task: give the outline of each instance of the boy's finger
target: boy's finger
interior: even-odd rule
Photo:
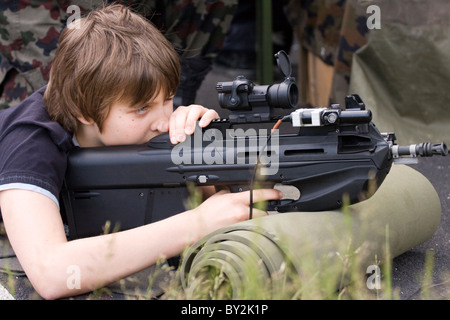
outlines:
[[[253,202],[257,202],[267,200],[274,200],[281,199],[283,195],[282,194],[279,190],[273,189],[256,189],[258,190],[253,190]]]
[[[185,139],[185,127],[186,119],[188,111],[185,107],[178,107],[176,111],[174,112],[170,118],[169,123],[169,128],[170,138],[172,143],[175,144],[179,142],[183,142]]]
[[[257,189],[253,190],[253,203],[254,203],[267,200],[277,200],[282,198],[282,194],[279,190],[273,189]],[[245,192],[240,192],[239,194],[243,202],[244,201],[248,206],[250,203],[250,191],[243,191]]]
[[[218,113],[214,110],[210,109],[207,109],[205,113],[202,116],[199,123],[200,127],[204,127],[211,123],[211,121],[212,121],[219,118],[219,117]]]
[[[207,111],[207,109],[199,105],[191,105],[190,107],[189,105],[189,110],[187,115],[184,128],[185,132],[185,133],[189,135],[194,133],[196,123]]]

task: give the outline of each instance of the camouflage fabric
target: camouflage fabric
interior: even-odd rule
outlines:
[[[354,6],[351,1],[343,0],[291,0],[289,4],[288,16],[297,33],[300,44],[315,55],[328,65],[334,66],[334,72],[332,88],[330,95],[330,103],[344,103],[344,99],[347,94],[350,78],[352,60],[353,54],[367,42],[368,30],[366,25],[367,15],[355,10]],[[366,7],[370,4],[366,3]]]
[[[61,27],[61,12],[59,4],[49,1],[20,1],[0,1],[0,76],[2,93],[0,103],[2,108],[12,105],[24,99],[28,94],[47,82],[53,53],[55,49]]]
[[[334,65],[339,41],[340,31],[344,14],[345,6],[345,0],[336,0],[332,1],[318,0],[291,0],[289,4],[289,17],[292,25],[296,27],[300,43],[307,49],[319,57],[326,63],[330,65]]]
[[[94,1],[81,0],[77,1],[61,0],[0,0],[0,7],[0,109],[14,105],[21,101],[34,91],[46,84],[48,81],[51,65],[57,45],[60,33],[65,26],[65,22],[70,14],[66,12],[69,4],[79,4],[81,14],[86,11]]]
[[[197,91],[206,75],[211,69],[213,60],[218,54],[223,44],[238,4],[238,0],[155,0],[153,6],[148,7],[150,1],[135,2],[134,6],[160,29],[174,46],[181,58],[181,68],[180,83],[174,99],[174,106],[187,105],[195,103]]]
[[[338,103],[342,105],[344,104],[345,96],[351,93],[349,91],[349,87],[351,78],[352,62],[354,54],[367,43],[370,33],[367,27],[367,18],[366,9],[370,4],[369,0],[368,2],[356,5],[356,1],[348,0],[345,5],[344,14],[342,22],[336,56],[334,63],[334,71],[332,87],[330,95],[330,103]]]
[[[211,0],[207,1],[203,0],[157,0],[155,3],[155,9],[149,19],[160,29],[179,52],[182,58],[186,58],[200,56],[207,58],[215,58],[221,48],[237,7],[238,0],[223,0],[217,1]],[[150,1],[143,1],[147,3]]]
[[[15,105],[34,91],[48,82],[49,72],[60,34],[72,12],[66,9],[71,5],[79,6],[81,14],[110,1],[94,0],[0,0],[0,109]],[[185,84],[195,84],[196,89],[210,68],[211,60],[216,56],[222,45],[237,5],[237,0],[121,0],[116,2],[129,6],[146,17],[159,28],[173,44],[182,59],[195,58],[194,63],[186,62],[182,72],[185,76]],[[185,92],[193,91],[192,85]]]

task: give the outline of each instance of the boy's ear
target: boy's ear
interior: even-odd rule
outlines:
[[[82,116],[78,116],[77,118],[79,122],[80,121],[83,124],[87,125],[91,125],[95,123],[94,122],[92,119],[86,119],[86,118]]]

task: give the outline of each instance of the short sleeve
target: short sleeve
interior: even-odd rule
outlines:
[[[30,190],[43,190],[42,193],[46,194],[52,198],[52,200],[58,199],[60,190],[62,186],[67,163],[67,156],[65,152],[56,145],[46,129],[35,125],[23,125],[16,128],[3,138],[0,144],[0,190],[16,188],[21,185],[28,185],[25,189],[29,189],[30,185],[36,188]]]

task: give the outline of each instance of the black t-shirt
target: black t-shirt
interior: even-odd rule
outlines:
[[[59,205],[58,199],[67,166],[67,152],[73,147],[72,135],[56,122],[50,120],[48,112],[43,103],[43,96],[46,87],[42,87],[20,104],[5,110],[0,111],[0,191],[10,189],[23,189],[36,191],[49,197]]]

